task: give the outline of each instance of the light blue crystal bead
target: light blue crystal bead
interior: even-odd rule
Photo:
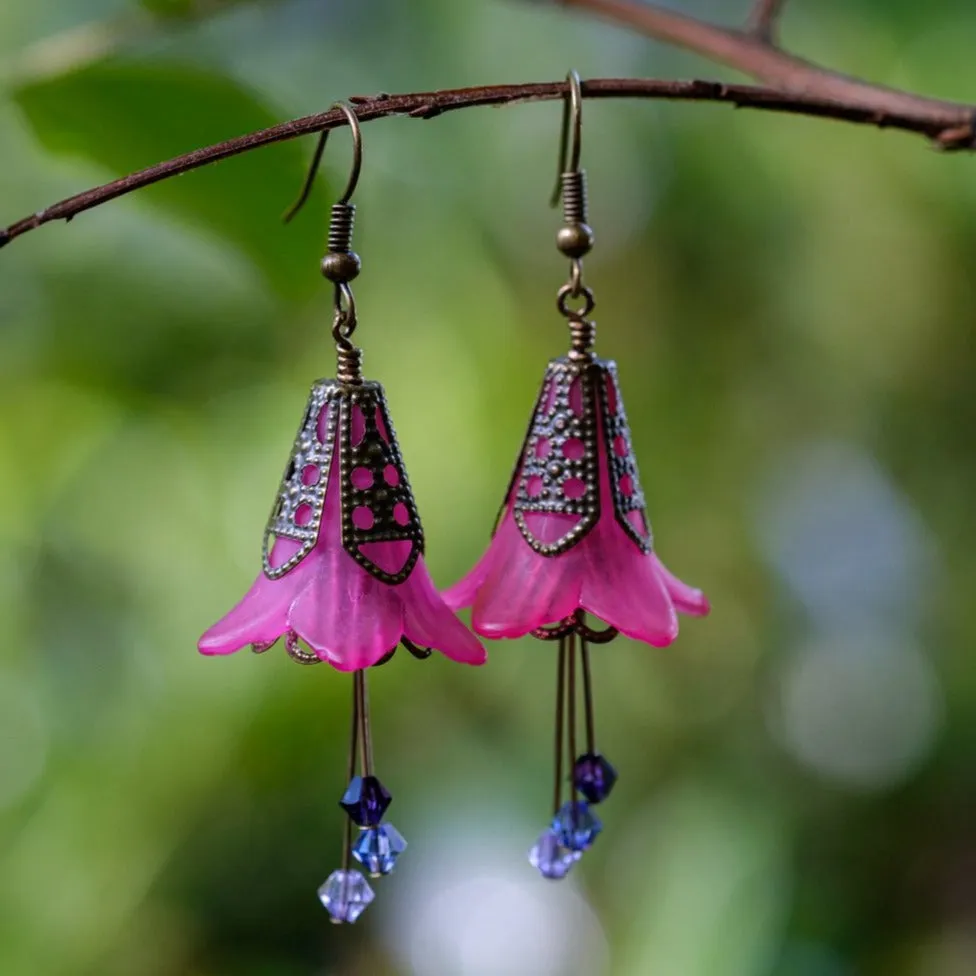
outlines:
[[[390,824],[382,824],[378,826],[362,831],[352,848],[353,855],[367,870],[371,876],[376,877],[391,873],[399,856],[407,847],[407,843],[399,832]]]
[[[541,834],[536,843],[529,852],[528,858],[531,865],[536,868],[543,877],[553,880],[559,880],[566,876],[576,861],[582,856],[580,852],[572,851],[561,845],[555,832],[551,827]]]
[[[336,923],[354,923],[375,898],[375,894],[362,874],[357,870],[346,871],[338,870],[333,872],[318,890],[319,899]]]
[[[553,819],[552,828],[559,843],[564,847],[574,852],[581,852],[589,849],[602,829],[602,823],[585,801],[576,800],[565,803]]]

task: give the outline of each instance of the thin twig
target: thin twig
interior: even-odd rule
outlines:
[[[641,98],[729,104],[738,107],[827,118],[913,132],[927,136],[945,150],[973,149],[976,107],[924,100],[924,109],[914,104],[910,110],[882,111],[849,105],[812,95],[786,94],[755,86],[731,85],[708,81],[669,81],[650,79],[593,79],[583,82],[582,93],[586,98]],[[0,246],[50,221],[70,220],[78,214],[139,189],[198,168],[267,145],[333,129],[347,122],[341,111],[335,109],[286,122],[182,155],[68,198],[0,230]],[[361,123],[392,116],[429,119],[448,112],[475,106],[562,99],[566,96],[567,84],[563,81],[514,85],[489,86],[396,95],[352,96]]]
[[[776,32],[779,18],[787,0],[756,0],[748,18],[748,31],[766,43],[772,45],[777,42]]]
[[[870,83],[826,69],[785,52],[744,31],[717,26],[654,4],[628,0],[559,0],[562,6],[598,16],[661,41],[690,50],[711,60],[734,68],[784,93],[838,103],[850,110],[860,110],[886,117],[910,117],[918,121],[925,118],[931,122],[948,114],[957,116],[957,124],[945,127],[949,143],[972,142],[975,107],[933,99]]]

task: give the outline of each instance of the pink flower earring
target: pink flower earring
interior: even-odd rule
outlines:
[[[472,607],[472,629],[485,638],[516,638],[530,634],[542,640],[559,640],[556,710],[556,758],[553,821],[530,852],[530,862],[547,878],[563,878],[603,828],[590,806],[607,799],[618,774],[596,748],[588,645],[607,643],[619,633],[661,648],[675,641],[678,631],[677,612],[703,616],[710,608],[704,595],[672,576],[655,554],[615,363],[594,356],[595,324],[588,318],[595,306],[592,292],[583,282],[582,258],[592,247],[593,235],[586,221],[585,173],[579,168],[581,132],[581,82],[576,72],[569,73],[569,100],[565,103],[560,178],[565,220],[556,240],[560,251],[571,259],[571,276],[558,292],[557,307],[570,325],[571,351],[549,363],[489,548],[471,572],[443,595],[453,608]],[[576,755],[576,641],[581,657],[586,752]],[[568,802],[562,803],[565,738],[571,775]],[[587,624],[586,613],[604,620],[607,629],[595,630]]]
[[[205,655],[229,654],[249,644],[257,654],[269,650],[283,635],[286,653],[303,665],[328,661],[335,669],[355,673],[347,789],[339,802],[347,815],[341,867],[319,888],[319,897],[335,922],[354,922],[375,897],[364,875],[350,868],[350,854],[375,877],[390,873],[407,843],[383,818],[392,797],[374,773],[369,717],[366,669],[391,659],[399,644],[421,659],[436,649],[457,662],[479,665],[485,661],[484,649],[437,593],[423,561],[424,534],[381,385],[361,377],[361,350],[350,341],[357,324],[355,301],[349,284],[360,272],[360,258],[350,249],[355,209],[350,202],[362,164],[361,134],[357,117],[349,105],[339,103],[353,134],[354,162],[348,188],[332,209],[328,253],[322,263],[323,274],[335,287],[333,334],[338,352],[337,378],[314,382],[264,536],[263,571],[240,603],[201,637],[198,648]],[[327,133],[322,133],[303,195],[292,214],[302,205],[324,150]],[[354,843],[352,823],[362,829]]]

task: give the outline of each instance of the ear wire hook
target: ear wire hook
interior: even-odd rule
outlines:
[[[340,109],[347,119],[352,134],[353,146],[353,162],[346,188],[338,203],[343,205],[348,204],[358,184],[362,162],[362,136],[358,117],[350,105],[340,100],[331,107]],[[301,210],[310,196],[325,150],[330,130],[326,129],[321,133],[315,149],[310,167],[298,199],[282,218],[285,223],[290,222]]]
[[[582,94],[580,77],[574,69],[567,74],[567,97],[564,102],[557,183],[550,202],[554,207],[561,197],[563,206],[563,224],[556,236],[557,249],[570,259],[570,278],[557,293],[557,309],[569,322],[572,346],[568,357],[581,361],[590,360],[596,325],[588,318],[596,305],[592,291],[583,281],[583,258],[593,246],[593,232],[587,221],[586,173],[580,167],[582,118]]]
[[[581,152],[582,106],[581,80],[577,70],[571,69],[565,78],[568,84],[567,97],[564,101],[564,106],[559,155],[559,165],[555,186],[550,199],[550,206],[555,207],[559,203],[562,184],[561,175],[566,172],[576,172],[579,168]]]

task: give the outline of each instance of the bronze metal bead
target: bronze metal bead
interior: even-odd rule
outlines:
[[[326,254],[322,260],[321,267],[323,276],[332,282],[341,284],[348,282],[357,277],[361,269],[361,262],[359,256],[354,252],[331,252]]]
[[[583,223],[565,225],[557,233],[557,247],[562,253],[571,258],[580,258],[587,254],[593,245],[593,231],[587,224]]]

